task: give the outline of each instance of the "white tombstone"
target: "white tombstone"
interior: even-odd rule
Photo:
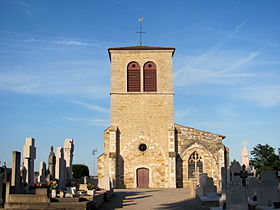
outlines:
[[[252,200],[254,196],[257,196],[257,192],[260,190],[260,186],[259,181],[257,178],[258,177],[252,177],[248,178],[248,191],[247,189],[249,199]]]
[[[98,185],[101,189],[110,190],[112,189],[112,179],[108,176],[106,176],[98,180]]]
[[[242,165],[244,164],[246,167],[247,172],[249,169],[249,153],[247,147],[246,149],[246,144],[248,144],[246,141],[241,144],[243,144],[243,148],[241,154],[241,165]]]
[[[241,169],[242,170],[240,165],[239,162],[236,162],[230,169],[230,177],[231,179],[230,184],[237,185],[242,185],[242,180],[239,175],[233,175],[236,173],[240,173]]]
[[[229,210],[247,210],[248,208],[248,201],[246,191],[244,186],[238,185],[231,185],[227,188],[226,203],[226,209]]]
[[[66,162],[66,177],[65,177],[67,181],[70,181],[72,178],[73,180],[72,171],[73,153],[74,149],[73,139],[66,139],[64,143],[64,158]]]
[[[210,193],[216,193],[216,189],[214,185],[213,178],[207,177],[209,176],[205,173],[204,173],[200,175],[200,180],[199,187],[197,193],[198,194],[205,196],[206,196]]]
[[[45,162],[41,162],[40,165],[39,175],[38,180],[40,182],[45,182],[46,180],[46,163]]]
[[[278,202],[278,190],[277,185],[278,187],[278,182],[276,176],[276,171],[265,171],[261,173],[260,188],[260,190],[257,196],[258,205],[263,206],[272,206],[273,202]]]
[[[65,178],[66,168],[66,164],[64,158],[63,148],[61,147],[57,147],[56,152],[56,163],[55,174],[55,178],[58,179],[58,188],[64,191],[66,182]]]
[[[25,144],[23,149],[24,151],[23,155],[24,157],[24,166],[26,169],[26,181],[28,185],[33,185],[34,183],[34,159],[36,159],[36,154],[35,139],[33,138],[26,138]]]

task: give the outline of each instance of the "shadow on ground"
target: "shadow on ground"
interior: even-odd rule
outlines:
[[[135,206],[136,204],[134,201],[134,200],[141,199],[149,197],[151,197],[151,195],[143,195],[147,192],[154,192],[158,190],[148,190],[150,191],[140,192],[118,192],[114,192],[114,195],[111,200],[105,203],[99,208],[97,209],[104,210],[110,210],[118,208],[122,208],[125,206]]]
[[[188,199],[178,202],[162,204],[155,209],[162,209],[179,210],[183,209],[190,210],[209,210],[210,208],[208,207],[200,206],[198,201],[194,198],[190,199]]]
[[[140,209],[139,202],[148,202],[144,198],[153,197],[153,195],[148,195],[145,193],[150,192],[155,192],[159,190],[148,190],[146,191],[124,191],[114,192],[114,195],[111,200],[103,204],[99,209],[102,210],[110,210],[123,208],[130,209]],[[157,206],[152,207],[147,209],[165,209],[178,210],[182,209],[191,210],[207,210],[210,208],[208,207],[204,207],[200,206],[198,201],[194,198],[190,198],[178,202],[170,203],[166,203],[169,201],[162,201],[162,203]],[[143,201],[140,200],[144,199]]]

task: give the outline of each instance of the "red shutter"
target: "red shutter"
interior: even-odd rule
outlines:
[[[140,84],[140,65],[136,62],[130,62],[127,68],[127,92],[140,92],[141,87]]]
[[[147,62],[144,66],[144,91],[147,92],[153,92],[157,91],[157,78],[156,67],[155,63],[151,62]]]

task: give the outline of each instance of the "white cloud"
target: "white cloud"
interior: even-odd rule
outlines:
[[[198,110],[196,108],[192,107],[184,107],[186,108],[181,109],[183,108],[179,109],[180,108],[176,109],[175,110],[175,120],[179,122],[186,120],[189,116],[193,114],[198,112]]]
[[[217,112],[223,116],[224,118],[229,119],[233,118],[234,117],[239,116],[239,113],[235,111],[233,106],[229,105],[225,105],[227,106],[221,106],[217,108]]]
[[[32,39],[27,39],[22,42],[27,43],[35,43],[52,44],[62,45],[75,46],[85,46],[87,47],[92,46],[96,47],[100,45],[99,43],[90,42],[75,40],[47,40],[31,38]]]
[[[108,87],[98,81],[97,76],[93,70],[83,69],[76,69],[72,71],[71,70],[65,71],[27,72],[14,71],[12,72],[0,72],[0,90],[10,91],[19,93],[30,94],[62,95],[77,95],[86,96],[94,98],[101,98],[107,95]]]
[[[109,120],[107,119],[88,119],[76,117],[69,117],[65,116],[67,117],[63,117],[61,118],[68,121],[77,122],[81,122],[91,125],[102,126],[102,127],[110,125],[109,124]]]
[[[96,105],[83,102],[79,101],[72,101],[70,102],[76,104],[81,105],[86,108],[92,110],[104,113],[110,113],[110,110],[106,108],[102,107]]]
[[[280,106],[280,84],[273,84],[269,85],[259,85],[255,86],[247,87],[242,88],[239,93],[240,93],[239,97],[250,101],[260,106],[265,107],[273,107]]]
[[[252,72],[246,70],[246,65],[251,64],[252,60],[260,53],[256,52],[252,52],[248,53],[244,52],[228,51],[217,51],[217,52],[210,54],[206,56],[185,56],[185,61],[180,65],[182,66],[179,70],[175,71],[175,75],[174,77],[175,81],[175,85],[180,86],[185,86],[207,84],[237,84],[247,78],[255,76]],[[192,62],[194,60],[197,62]]]

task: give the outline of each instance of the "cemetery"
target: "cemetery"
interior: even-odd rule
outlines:
[[[238,209],[242,210],[253,209],[263,210],[270,209],[280,209],[280,190],[279,186],[280,180],[279,173],[276,171],[267,170],[262,172],[260,176],[256,177],[254,171],[249,166],[248,152],[245,146],[244,147],[241,154],[242,164],[242,168],[239,162],[235,162],[230,168],[221,167],[222,183],[221,193],[220,191],[218,194],[216,186],[214,186],[212,179],[206,174],[200,174],[200,181],[196,191],[196,196],[202,206],[209,206],[211,210],[225,209],[234,210]]]
[[[111,199],[113,195],[112,182],[109,177],[99,180],[88,177],[84,177],[80,179],[73,178],[72,171],[72,165],[74,154],[74,139],[66,139],[64,142],[64,147],[57,147],[56,153],[51,145],[48,159],[48,163],[41,162],[39,172],[35,177],[34,168],[34,161],[36,158],[36,148],[35,139],[31,138],[26,138],[23,148],[23,164],[21,167],[21,152],[17,151],[12,151],[12,168],[7,168],[5,165],[0,168],[0,208],[11,209],[95,209],[101,206],[105,202]],[[215,185],[212,177],[205,173],[199,174],[199,181],[194,192],[197,201],[200,207],[207,207],[212,210],[220,210],[224,209],[233,210],[245,210],[250,209],[263,210],[280,208],[279,174],[275,171],[268,170],[262,172],[260,176],[255,176],[255,171],[245,164],[249,163],[247,152],[244,145],[242,152],[242,167],[239,162],[235,162],[231,167],[222,167],[221,172],[222,180],[220,189]]]
[[[95,209],[102,205],[104,201],[109,200],[113,192],[110,186],[109,179],[102,180],[98,183],[94,178],[84,177],[81,179],[75,179],[72,174],[72,167],[74,148],[74,139],[66,139],[64,143],[64,147],[58,147],[55,154],[54,151],[53,146],[50,147],[51,150],[48,159],[48,169],[45,162],[41,162],[38,176],[35,175],[34,170],[34,159],[36,159],[36,153],[35,138],[26,138],[23,150],[23,164],[21,167],[21,152],[17,151],[12,151],[12,168],[8,168],[4,165],[0,167],[0,208],[11,209]]]

